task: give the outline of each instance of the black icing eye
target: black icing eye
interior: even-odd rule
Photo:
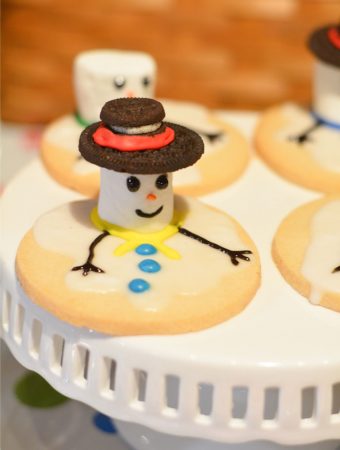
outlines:
[[[135,192],[139,190],[140,186],[140,181],[137,177],[133,176],[130,176],[126,181],[128,190],[131,192]]]
[[[149,77],[145,76],[142,80],[142,83],[144,87],[148,87],[151,83],[151,79]]]
[[[165,173],[164,175],[160,175],[157,179],[155,183],[156,187],[159,189],[165,189],[167,188],[169,183],[168,178],[168,177]]]
[[[125,76],[119,75],[115,77],[114,82],[115,87],[119,89],[123,88],[126,83],[126,81],[124,77]]]

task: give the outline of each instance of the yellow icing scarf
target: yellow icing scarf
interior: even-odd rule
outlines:
[[[111,235],[122,239],[126,241],[114,250],[114,255],[121,256],[143,244],[148,244],[152,245],[165,255],[171,259],[180,259],[181,255],[175,250],[164,244],[164,241],[174,235],[178,232],[178,228],[182,225],[183,219],[177,211],[175,213],[171,223],[161,230],[153,233],[142,233],[127,229],[111,223],[100,218],[96,207],[91,210],[90,218],[95,227],[102,231],[106,231]]]

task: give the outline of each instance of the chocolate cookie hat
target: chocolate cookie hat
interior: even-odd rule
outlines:
[[[325,63],[333,66],[340,67],[340,23],[336,24],[332,24],[316,29],[310,36],[308,41],[308,45],[311,50],[316,57]]]
[[[83,157],[88,161],[106,169],[133,174],[158,174],[176,171],[194,164],[202,155],[204,151],[204,145],[200,135],[180,125],[164,122],[165,113],[162,104],[154,99],[144,98],[119,98],[106,103],[102,109],[100,116],[102,121],[89,126],[81,133],[79,144],[79,150]]]

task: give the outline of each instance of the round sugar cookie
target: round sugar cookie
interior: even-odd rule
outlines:
[[[286,103],[270,109],[264,113],[256,129],[255,138],[256,149],[265,162],[279,174],[289,180],[307,188],[327,193],[340,193],[340,130],[323,125],[316,125],[316,121],[310,112],[292,103]]]
[[[175,201],[176,221],[153,239],[154,234],[133,235],[138,240],[132,247],[121,235],[109,234],[103,237],[95,248],[92,263],[102,271],[90,271],[84,276],[82,270],[71,270],[84,263],[91,242],[102,233],[95,225],[95,201],[87,200],[66,204],[41,216],[19,245],[16,261],[17,276],[24,291],[31,300],[66,322],[114,335],[161,334],[171,334],[188,332],[206,328],[226,320],[242,311],[254,296],[260,282],[260,266],[258,254],[254,244],[241,227],[227,215],[195,200],[176,197]],[[219,250],[218,246],[228,249],[229,253]],[[182,232],[173,231],[180,224]]]
[[[323,198],[301,206],[288,215],[281,224],[274,238],[272,250],[274,260],[285,279],[299,292],[313,303],[340,312],[340,194]]]
[[[250,156],[248,143],[241,133],[231,125],[223,121],[207,109],[197,104],[170,100],[162,100],[166,114],[166,120],[192,129],[200,134],[204,141],[205,147],[205,154],[197,164],[177,172],[174,176],[174,186],[177,193],[196,196],[209,193],[229,185],[239,178],[246,168]],[[85,126],[75,115],[67,115],[51,123],[43,134],[41,145],[41,158],[50,175],[63,185],[80,192],[88,197],[95,198],[99,191],[99,172],[98,167],[84,160],[78,150],[79,137]]]

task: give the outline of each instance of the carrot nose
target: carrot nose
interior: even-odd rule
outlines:
[[[153,200],[152,201],[157,199],[157,196],[155,194],[151,193],[149,193],[146,198],[149,200]]]
[[[127,97],[130,98],[135,97],[135,95],[133,91],[128,91],[127,93]]]

